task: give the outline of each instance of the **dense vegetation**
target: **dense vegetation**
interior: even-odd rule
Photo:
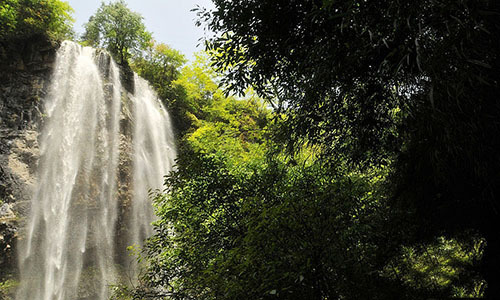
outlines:
[[[464,296],[496,295],[498,286],[494,275],[498,267],[496,226],[498,222],[496,198],[498,194],[498,124],[492,121],[499,117],[498,60],[499,7],[494,1],[417,1],[410,3],[391,1],[214,1],[216,8],[213,12],[199,11],[201,18],[218,35],[206,43],[215,68],[222,74],[222,83],[230,91],[242,93],[251,86],[273,107],[273,120],[267,128],[264,160],[256,153],[256,159],[235,166],[216,148],[209,152],[194,148],[186,163],[181,155],[178,171],[167,179],[168,192],[156,198],[161,221],[157,224],[158,234],[151,239],[146,257],[151,265],[146,278],[151,287],[141,291],[146,295],[167,293],[174,298],[216,299],[261,298],[310,299],[389,299]],[[215,137],[195,143],[209,143]]]
[[[317,147],[325,164],[338,164],[340,160],[348,163],[353,170],[389,165],[391,169],[387,182],[391,188],[387,193],[393,226],[402,226],[401,220],[409,220],[413,231],[402,233],[403,244],[424,245],[440,235],[444,235],[462,240],[469,238],[473,232],[486,239],[486,246],[482,263],[477,269],[488,282],[487,296],[500,295],[496,273],[499,268],[499,238],[494,228],[498,228],[499,156],[498,119],[500,115],[499,94],[499,57],[500,9],[498,1],[361,1],[216,1],[214,12],[199,12],[210,28],[219,35],[207,43],[213,53],[215,67],[225,74],[223,81],[232,91],[240,91],[251,85],[264,97],[274,100],[277,111],[285,116],[279,135],[293,152],[306,143]]]
[[[3,0],[0,4],[0,40],[16,39],[26,39],[36,35],[47,35],[52,38],[57,39],[67,39],[73,36],[72,24],[73,20],[71,16],[73,10],[66,2],[57,0],[39,1],[41,0]]]
[[[156,234],[148,240],[140,259],[144,268],[138,287],[118,289],[114,297],[148,299],[426,299],[430,297],[492,297],[500,294],[500,283],[495,275],[500,268],[498,227],[500,151],[500,88],[500,4],[493,0],[358,1],[350,0],[214,0],[215,11],[198,10],[200,21],[217,34],[207,42],[207,52],[198,54],[195,62],[187,66],[183,55],[169,46],[152,40],[139,15],[130,11],[122,1],[102,5],[87,24],[84,43],[107,48],[122,64],[130,66],[150,82],[174,116],[178,135],[179,154],[177,169],[165,179],[165,190],[153,197],[157,212]],[[69,7],[58,1],[6,0],[0,6],[1,39],[20,33],[44,32],[59,38],[69,35]]]

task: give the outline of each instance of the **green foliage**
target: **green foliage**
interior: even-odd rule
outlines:
[[[182,88],[185,94],[184,101],[184,115],[189,121],[190,128],[186,130],[181,142],[182,149],[185,149],[187,153],[195,153],[200,155],[213,154],[224,155],[230,165],[245,164],[255,159],[264,158],[265,151],[266,129],[271,121],[271,114],[263,105],[260,99],[250,95],[246,98],[238,99],[232,96],[226,96],[218,87],[216,74],[208,64],[207,57],[200,53],[193,64],[184,68],[179,79],[174,82],[175,86]]]
[[[223,151],[236,161],[240,159],[247,160],[250,155],[263,154],[264,150],[260,145],[263,141],[263,130],[267,125],[270,119],[270,113],[263,106],[259,98],[252,96],[240,99],[230,96],[226,96],[218,87],[216,72],[208,65],[207,55],[200,53],[196,54],[196,60],[190,65],[180,69],[185,62],[185,58],[177,51],[164,44],[157,44],[153,42],[142,55],[134,57],[131,66],[138,74],[148,80],[153,86],[172,114],[180,137],[181,145],[197,152],[205,153]]]
[[[408,285],[418,289],[422,289],[431,287],[435,290],[440,291],[455,297],[467,297],[478,298],[484,295],[485,282],[476,273],[474,269],[483,254],[484,246],[484,240],[472,237],[468,243],[460,242],[456,240],[439,237],[433,243],[419,247],[402,247],[400,255],[396,257],[387,265],[383,271],[384,275],[403,282]]]
[[[480,251],[469,251],[456,241],[441,239],[438,244],[423,247],[426,254],[415,254],[409,258],[393,251],[399,229],[388,221],[388,209],[385,205],[383,184],[388,170],[381,169],[363,174],[346,172],[343,168],[331,169],[317,162],[299,162],[272,160],[258,157],[235,166],[225,154],[218,152],[206,154],[192,153],[181,158],[180,169],[165,180],[169,193],[157,195],[155,202],[159,219],[155,224],[157,232],[149,241],[146,248],[146,258],[149,265],[146,281],[150,284],[136,291],[136,297],[160,298],[168,295],[174,299],[420,299],[426,296],[446,296],[452,293],[459,295],[461,289],[471,295],[474,282],[466,274],[477,259]],[[405,252],[415,251],[404,247]],[[391,257],[390,264],[384,263]]]
[[[142,15],[131,11],[123,0],[107,3],[109,4],[102,3],[100,7],[94,15],[90,17],[89,22],[85,24],[86,31],[83,37],[83,41],[88,44],[95,47],[105,47],[121,64],[126,63],[132,54],[137,54],[142,50],[146,49],[151,39],[151,33],[147,32],[142,20]]]
[[[62,40],[73,37],[72,24],[74,20],[71,16],[73,10],[67,2],[56,0],[5,0],[0,3],[0,39],[19,38],[28,38],[34,35],[41,34],[47,35],[51,38]]]
[[[203,56],[199,55],[194,64],[183,68],[177,78],[168,87],[178,87],[182,93],[176,96],[184,115],[189,119],[189,127],[183,132],[177,170],[165,180],[166,192],[158,194],[155,199],[159,220],[155,223],[156,233],[148,242],[141,260],[147,264],[146,274],[133,297],[151,299],[269,299],[417,299],[433,295],[447,296],[472,293],[469,284],[481,281],[470,277],[469,270],[475,266],[476,260],[461,248],[461,244],[425,245],[420,248],[431,253],[436,262],[428,268],[426,257],[418,256],[408,259],[400,258],[400,244],[413,234],[413,228],[403,216],[392,216],[387,185],[392,165],[355,169],[343,159],[326,160],[321,149],[312,143],[310,147],[296,148],[292,157],[282,151],[282,146],[268,139],[274,135],[269,130],[287,125],[286,121],[271,120],[272,112],[264,109],[257,99],[249,98],[238,99],[224,94],[218,87],[216,74]],[[396,121],[401,118],[401,109],[395,108],[389,112]],[[446,257],[456,258],[452,267]],[[397,268],[397,277],[387,271]],[[168,86],[157,80],[160,89]],[[145,71],[146,65],[137,65]]]
[[[17,0],[13,0],[9,1],[6,1],[1,4],[0,9],[0,24],[2,29],[2,33],[5,34],[9,32],[13,32],[15,29],[17,21],[17,13],[16,11],[19,5]]]
[[[202,53],[198,53],[193,64],[184,68],[180,78],[174,83],[178,86],[181,86],[185,92],[185,99],[187,112],[191,113],[195,118],[203,118],[203,108],[211,104],[215,97],[219,99],[223,96],[222,91],[219,89],[216,80],[216,75],[213,69],[208,64],[206,55]]]
[[[317,160],[307,161],[300,159],[270,159],[257,155],[235,164],[231,152],[219,151],[206,152],[204,148],[196,149],[200,152],[185,153],[180,157],[178,170],[166,179],[167,192],[156,196],[155,203],[159,219],[155,224],[156,234],[148,241],[144,259],[148,266],[143,286],[135,291],[136,298],[161,299],[167,296],[173,299],[421,299],[432,296],[481,296],[482,280],[470,275],[481,255],[481,243],[477,242],[470,249],[455,240],[440,239],[434,244],[422,246],[419,251],[405,246],[402,251],[396,251],[404,222],[394,225],[386,199],[384,184],[389,168],[376,169],[363,173],[348,172],[343,167],[329,168]]]
[[[114,285],[110,287],[111,291],[111,296],[110,294],[109,300],[133,300],[133,294],[127,286],[123,285]]]
[[[0,281],[0,300],[6,300],[11,299],[10,296],[12,296],[12,295],[19,283],[15,280],[11,279],[7,279],[3,281]]]
[[[325,184],[329,179],[320,182],[315,178],[320,169],[285,168],[274,161],[271,168],[264,159],[256,159],[247,164],[234,167],[222,153],[190,156],[187,166],[167,179],[167,186],[172,187],[168,195],[159,195],[156,200],[160,221],[156,223],[158,233],[148,244],[149,257],[153,259],[149,278],[155,287],[168,288],[175,299],[189,298],[206,299],[238,299],[245,298],[258,299],[291,293],[298,299],[311,299],[318,274],[314,274],[314,267],[329,268],[324,263],[329,259],[320,254],[330,250],[324,230],[334,229],[335,218],[328,212],[346,204],[346,215],[338,218],[356,219],[350,207],[356,202],[331,198],[326,195],[336,193],[358,197],[351,189],[343,189]],[[332,244],[342,243],[332,231]],[[322,216],[318,206],[326,210]]]
[[[148,80],[162,99],[168,99],[169,103],[174,100],[176,96],[172,82],[179,77],[180,69],[186,61],[185,57],[178,51],[165,44],[151,41],[146,50],[133,58],[131,66],[136,73],[147,80]]]
[[[189,85],[199,83],[198,80],[203,78],[189,76],[189,82],[182,82],[187,78],[183,76],[176,84],[182,83],[188,86],[188,98],[191,104],[192,112],[187,112],[192,121],[192,126],[185,137],[185,141],[193,151],[202,154],[219,152],[224,154],[232,164],[244,163],[257,157],[263,157],[265,152],[264,140],[265,136],[265,129],[270,120],[269,112],[264,109],[259,99],[252,98],[239,100],[232,97],[224,97],[221,91],[217,89],[210,93],[212,98],[207,102],[207,90],[191,94]],[[214,82],[208,81],[206,85],[202,85],[204,90]],[[185,73],[191,75],[191,69],[186,69]]]
[[[405,239],[426,243],[443,234],[458,235],[471,229],[478,231],[488,241],[480,271],[489,283],[487,294],[500,295],[500,283],[496,275],[500,266],[497,254],[500,250],[500,240],[495,229],[499,226],[500,164],[500,125],[497,121],[500,117],[500,72],[500,24],[500,2],[492,0],[355,1],[351,0],[329,1],[279,1],[214,0],[214,11],[199,11],[200,17],[216,34],[207,43],[215,66],[223,75],[222,82],[232,91],[240,92],[251,86],[274,105],[283,118],[279,138],[292,152],[301,149],[300,144],[307,143],[319,149],[324,160],[334,164],[346,160],[354,170],[395,161],[393,173],[390,177],[394,188],[388,196],[393,197],[392,216],[396,219],[412,219],[418,232]]]
[[[200,55],[193,65],[185,67],[173,84],[183,88],[186,97],[180,99],[191,122],[181,139],[181,153],[178,159],[178,169],[164,182],[168,192],[159,194],[154,198],[159,220],[155,223],[156,233],[148,242],[142,261],[148,265],[143,283],[135,292],[135,298],[210,299],[274,298],[289,299],[321,299],[341,297],[348,299],[386,299],[392,297],[411,299],[441,291],[428,282],[427,276],[416,285],[409,285],[384,273],[388,260],[395,264],[400,237],[408,231],[391,225],[384,184],[391,168],[385,167],[367,169],[363,172],[353,172],[344,164],[323,164],[314,147],[301,149],[293,159],[282,153],[279,146],[268,140],[271,113],[254,100],[225,96],[216,84],[216,75]],[[406,264],[412,267],[418,263],[412,261]],[[460,283],[452,280],[456,286],[461,287]]]
[[[264,131],[270,120],[270,112],[264,108],[260,99],[254,96],[238,99],[232,96],[226,96],[218,87],[216,74],[208,64],[206,56],[201,53],[196,55],[196,61],[191,65],[183,68],[178,79],[172,83],[175,89],[182,92],[177,105],[180,116],[188,127],[183,131],[184,135],[182,142],[188,147],[198,153],[207,153],[222,152],[231,157],[233,162],[246,161],[253,156],[262,156],[264,152]]]
[[[233,180],[220,174],[226,170],[247,173],[252,171],[248,168],[253,164],[258,165],[264,161],[264,129],[269,123],[269,113],[255,97],[239,99],[223,95],[216,82],[216,75],[207,63],[206,57],[199,53],[196,60],[192,65],[184,67],[179,73],[178,69],[185,62],[178,53],[163,45],[154,45],[145,55],[133,59],[132,67],[152,83],[170,109],[174,111],[177,124],[184,124],[180,131],[180,152],[178,162],[179,173],[174,178],[180,178],[182,172],[184,179],[192,178],[198,180],[204,178],[209,181],[208,185],[221,184],[221,188],[226,188]],[[167,270],[164,262],[159,261],[152,248],[162,251],[175,251],[164,244],[169,242],[160,233],[151,238],[149,251],[141,259],[149,263],[148,276],[142,280],[149,286],[156,286],[152,290],[146,289],[137,290],[136,296],[160,298],[170,294],[171,290],[153,278],[174,270]],[[212,188],[201,182],[200,186],[189,187],[185,194],[189,199],[179,199],[179,203],[187,201],[196,201],[195,191],[199,192],[198,197]],[[171,221],[160,212],[167,208],[159,207],[171,202],[162,203],[163,195],[159,195],[157,200],[159,220],[157,226],[163,230],[168,230],[160,224],[167,224]],[[223,209],[214,213],[212,221],[217,222],[226,218]],[[210,159],[223,158],[224,169],[213,165]],[[196,213],[183,216],[195,219],[202,217]],[[197,177],[196,172],[210,172]],[[225,178],[229,182],[217,183]],[[175,294],[184,293],[176,289]],[[232,194],[230,186],[226,191]],[[174,255],[168,259],[177,260]],[[119,294],[127,290],[120,289]],[[188,242],[183,247],[190,247]],[[196,252],[192,259],[201,252]],[[176,268],[173,264],[167,267]],[[203,276],[201,272],[195,276]],[[200,231],[192,234],[202,234]],[[227,238],[229,243],[232,236]],[[182,276],[187,280],[193,279]],[[165,186],[172,186],[169,182]]]

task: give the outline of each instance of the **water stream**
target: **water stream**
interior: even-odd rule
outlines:
[[[70,42],[64,42],[58,51],[48,95],[44,100],[44,122],[39,140],[40,156],[36,186],[26,227],[26,231],[19,244],[20,285],[16,296],[18,300],[108,299],[109,284],[117,283],[120,260],[126,250],[116,245],[139,244],[152,233],[151,225],[154,215],[148,191],[162,187],[163,178],[172,168],[175,156],[174,140],[168,114],[152,90],[144,80],[135,75],[133,93],[128,95],[121,86],[119,69],[108,54]],[[129,172],[128,180],[119,179],[119,173]],[[131,129],[124,129],[121,123],[131,123]],[[130,149],[128,153],[119,153],[124,149]],[[129,141],[131,147],[122,147]],[[131,170],[123,168],[131,165]]]

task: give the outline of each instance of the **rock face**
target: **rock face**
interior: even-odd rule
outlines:
[[[43,119],[41,100],[46,94],[58,44],[40,36],[35,36],[28,40],[8,41],[0,41],[0,276],[7,271],[13,270],[15,265],[15,241],[17,237],[18,228],[22,225],[23,217],[26,213],[35,180],[34,176],[39,154],[37,138],[39,128]]]
[[[42,37],[34,37],[28,40],[0,42],[0,128],[18,129],[35,128],[38,124],[42,115],[39,105],[41,100],[46,94],[50,76],[55,58],[56,51],[59,45]]]

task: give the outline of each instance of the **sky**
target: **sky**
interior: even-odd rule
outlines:
[[[153,38],[157,41],[167,44],[173,48],[180,51],[191,61],[193,60],[193,53],[204,49],[198,40],[205,35],[203,28],[195,26],[196,13],[189,11],[197,6],[205,7],[211,9],[214,7],[210,0],[124,0],[130,9],[141,14],[147,30],[153,33]],[[101,5],[102,0],[65,0],[72,6],[75,11],[73,15],[75,22],[74,27],[76,32],[79,34],[84,33],[83,24],[87,22],[90,16],[94,14]],[[108,3],[111,1],[107,0],[104,3]]]

